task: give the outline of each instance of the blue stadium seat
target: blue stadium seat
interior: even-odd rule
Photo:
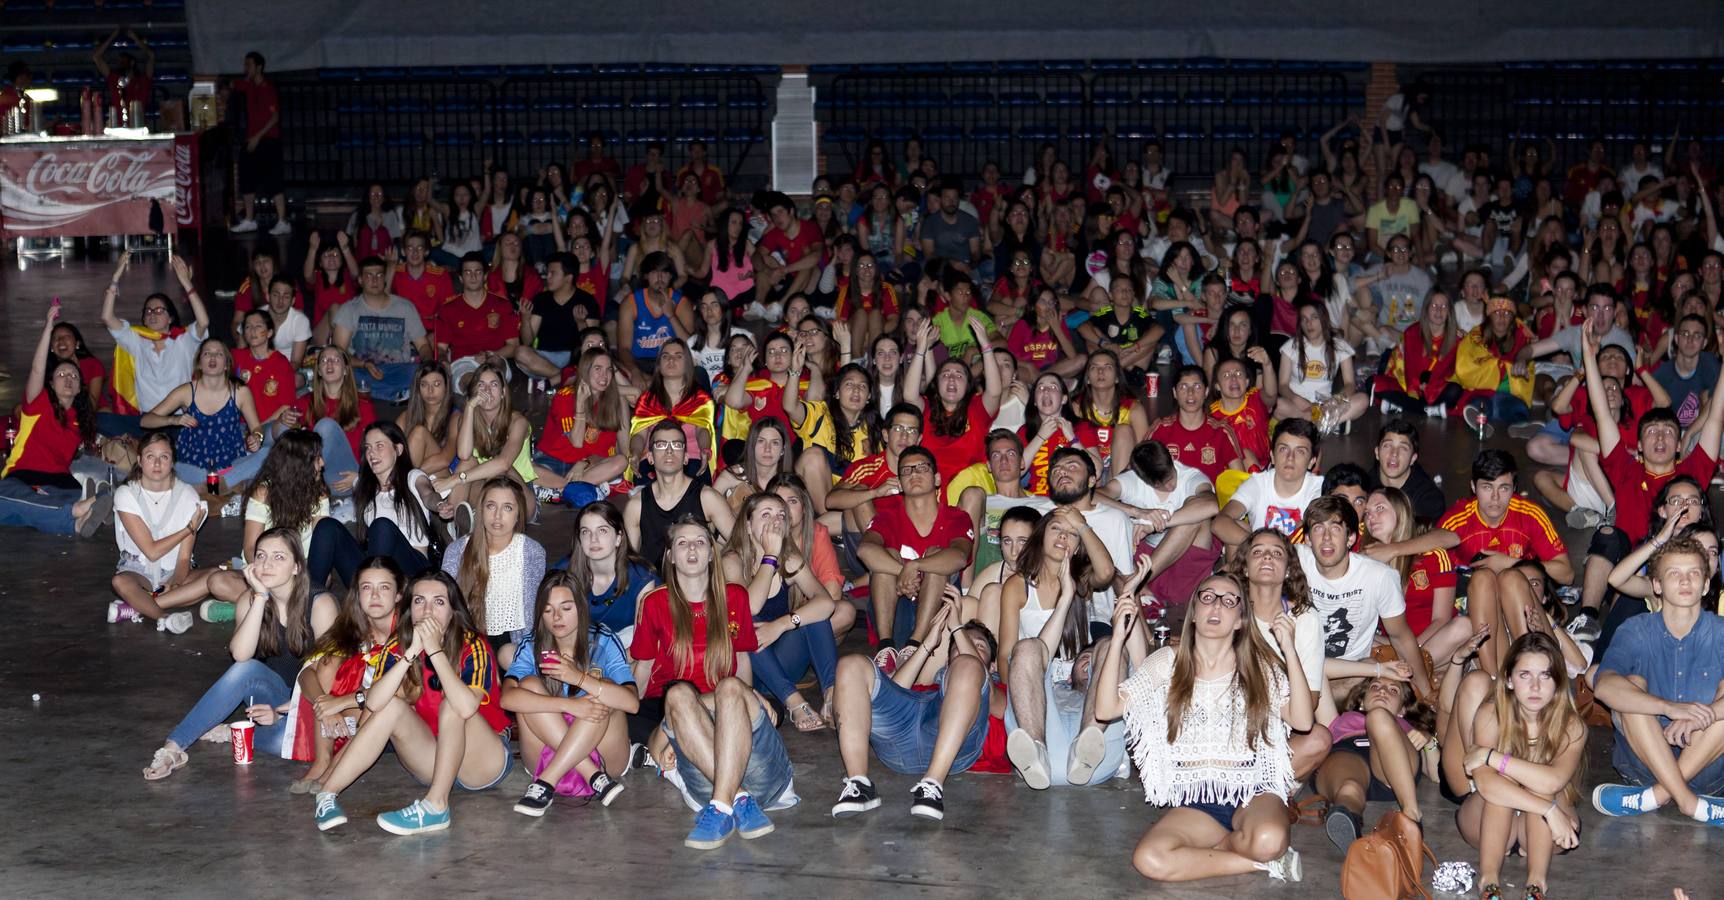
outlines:
[[[1277,104],[1283,106],[1305,106],[1317,104],[1321,101],[1322,95],[1319,91],[1301,89],[1281,90],[1275,98]]]
[[[952,107],[969,109],[994,107],[995,103],[993,95],[982,91],[965,91],[952,94],[949,102]]]
[[[1127,59],[1106,59],[1102,60],[1091,60],[1091,66],[1092,70],[1099,73],[1117,73],[1134,71],[1136,67],[1135,61]]]
[[[727,128],[723,131],[722,139],[725,143],[736,144],[758,143],[763,139],[760,130],[753,128],[739,127]]]
[[[662,129],[655,128],[632,129],[626,135],[626,142],[630,144],[638,144],[642,145],[653,142],[668,143],[668,133]]]
[[[662,62],[649,62],[642,65],[642,71],[649,75],[668,75],[683,74],[688,71],[688,67],[682,64]]]
[[[595,70],[600,74],[622,75],[639,73],[643,70],[640,63],[602,63],[595,66]]]
[[[185,69],[165,69],[158,69],[155,78],[157,82],[165,84],[181,84],[189,81],[189,76]]]
[[[1084,123],[1077,123],[1066,126],[1066,137],[1071,140],[1078,141],[1093,141],[1103,138],[1106,134],[1105,130]]]
[[[676,131],[674,138],[677,143],[688,143],[698,140],[710,144],[717,143],[719,139],[719,133],[717,129],[711,128],[683,128]]]
[[[821,134],[824,140],[840,143],[859,143],[866,140],[867,136],[864,130],[855,126],[834,126],[825,129]]]
[[[1213,127],[1212,136],[1217,140],[1240,141],[1250,141],[1256,139],[1257,133],[1255,127],[1245,124],[1224,124]]]
[[[961,74],[974,75],[991,73],[993,69],[993,64],[988,62],[980,62],[969,61],[965,62],[953,62],[948,64],[948,69],[955,74]]]
[[[1225,103],[1226,99],[1225,95],[1222,91],[1207,89],[1188,89],[1183,98],[1183,102],[1188,105],[1219,105]]]
[[[888,125],[876,129],[875,136],[881,140],[892,143],[903,142],[914,136],[914,130],[903,126]]]
[[[389,105],[391,112],[398,114],[414,114],[424,112],[427,106],[426,102],[420,97],[399,97],[392,100]]]
[[[633,94],[629,100],[629,108],[639,110],[658,110],[671,108],[672,102],[670,95],[654,92]]]
[[[563,146],[572,143],[570,132],[564,129],[542,129],[533,131],[528,140],[530,144],[538,146],[548,145]]]
[[[403,148],[422,147],[425,142],[425,137],[422,133],[407,131],[395,131],[387,134],[384,141],[385,146],[395,148]]]
[[[531,77],[546,74],[548,68],[544,65],[516,64],[503,66],[502,73],[505,77]]]
[[[1009,61],[1002,61],[997,64],[997,70],[1002,74],[1033,74],[1039,72],[1039,66],[1036,62],[1011,60]]]
[[[1060,90],[1058,91],[1048,91],[1045,95],[1046,106],[1054,107],[1081,107],[1084,102],[1083,92],[1079,90]]]
[[[1046,60],[1041,62],[1040,67],[1042,71],[1071,73],[1085,71],[1086,63],[1082,61],[1070,60]]]
[[[1134,98],[1129,90],[1119,89],[1094,89],[1091,95],[1093,103],[1098,106],[1120,106],[1134,104]]]
[[[950,104],[950,98],[942,91],[916,91],[904,96],[905,105],[912,108],[927,109],[947,108]]]
[[[892,92],[879,92],[860,95],[857,99],[857,105],[862,108],[869,109],[899,109],[908,105],[908,98],[903,94]]]
[[[767,98],[761,94],[739,94],[733,93],[726,98],[726,105],[732,109],[765,109],[767,105]]]
[[[1159,89],[1155,90],[1145,90],[1139,94],[1139,103],[1143,105],[1158,106],[1176,105],[1181,101],[1178,92],[1173,90]]]
[[[1208,129],[1199,123],[1186,123],[1169,123],[1164,130],[1164,137],[1169,140],[1185,140],[1202,139],[1208,137]]]
[[[920,62],[908,62],[899,65],[901,71],[911,74],[944,74],[947,69],[946,64],[942,63]]]
[[[337,114],[352,115],[373,114],[381,111],[381,106],[377,101],[366,97],[355,97],[349,96],[341,99],[337,105]]]
[[[1057,124],[1047,123],[1031,123],[1018,126],[1016,135],[1019,140],[1040,142],[1045,141],[1058,141],[1061,137],[1061,130]]]
[[[1138,70],[1156,72],[1178,71],[1181,67],[1180,61],[1176,60],[1159,58],[1148,60],[1136,60]]]
[[[584,110],[619,110],[623,108],[623,101],[621,96],[616,94],[593,94],[582,97],[580,101],[580,108]]]
[[[500,66],[492,65],[466,65],[454,67],[456,74],[462,77],[475,78],[488,78],[501,76],[502,70]]]
[[[678,99],[678,107],[684,110],[707,109],[717,109],[719,105],[719,100],[716,94],[683,94]]]
[[[922,139],[928,143],[955,143],[965,139],[964,129],[960,126],[952,125],[935,125],[922,129]]]
[[[440,100],[437,104],[437,111],[444,113],[469,113],[478,109],[478,101],[468,98],[450,97]]]
[[[529,105],[527,100],[523,97],[511,95],[503,95],[492,101],[493,107],[499,111],[516,112],[526,110]]]
[[[377,144],[377,138],[372,135],[348,132],[340,132],[337,137],[336,146],[341,149],[358,149],[372,147]]]
[[[474,135],[469,132],[458,132],[445,131],[434,134],[433,143],[438,146],[453,147],[462,147],[473,146],[476,142]]]
[[[1010,141],[1012,135],[1011,128],[997,123],[988,123],[972,126],[970,133],[970,138],[977,141],[998,142]]]
[[[1146,123],[1139,124],[1127,124],[1118,126],[1115,130],[1115,140],[1128,141],[1143,140],[1158,137],[1160,132],[1154,125]]]
[[[488,145],[503,146],[517,146],[526,143],[525,138],[520,131],[511,129],[498,132],[484,132],[481,136],[481,143]]]
[[[1237,105],[1259,106],[1273,102],[1274,98],[1273,92],[1257,90],[1238,90],[1231,93],[1231,102]]]

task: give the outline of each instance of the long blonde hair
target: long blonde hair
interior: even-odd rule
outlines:
[[[1500,677],[1494,681],[1493,703],[1498,725],[1497,749],[1506,754],[1540,765],[1550,764],[1567,746],[1570,733],[1578,727],[1581,740],[1585,740],[1586,730],[1580,719],[1561,648],[1556,639],[1542,632],[1530,631],[1515,640],[1504,657]],[[1546,657],[1555,693],[1550,703],[1537,713],[1539,738],[1531,738],[1519,713],[1510,685],[1516,663],[1523,655],[1540,654]],[[1584,757],[1563,789],[1564,796],[1572,804],[1579,800]]]
[[[329,346],[318,353],[319,363],[325,354],[332,353],[339,354],[343,364],[343,376],[335,409],[331,411],[320,375],[315,378],[316,384],[312,385],[308,402],[309,418],[313,424],[324,417],[335,421],[345,432],[361,424],[356,382],[352,368],[352,360],[346,351],[338,347]]]
[[[694,608],[690,598],[683,593],[681,578],[673,563],[674,535],[681,528],[698,528],[709,537],[711,551],[703,597],[706,623],[706,637],[703,666],[708,683],[713,686],[734,672],[733,644],[729,626],[726,579],[723,573],[721,555],[708,526],[692,514],[685,514],[668,528],[666,549],[661,560],[672,627],[672,660],[678,672],[687,668],[693,657]]]
[[[1196,677],[1195,639],[1198,616],[1196,596],[1204,585],[1219,581],[1229,583],[1241,598],[1241,621],[1232,638],[1232,649],[1235,655],[1234,689],[1243,693],[1247,721],[1245,731],[1248,747],[1255,751],[1267,737],[1271,721],[1278,716],[1278,710],[1271,709],[1270,668],[1285,669],[1283,663],[1264,643],[1250,617],[1250,611],[1244,604],[1246,595],[1244,586],[1230,575],[1213,575],[1202,581],[1190,600],[1193,607],[1186,617],[1176,651],[1167,699],[1168,744],[1175,744],[1188,710]]]
[[[1382,495],[1394,510],[1397,518],[1395,529],[1388,541],[1398,543],[1413,539],[1427,530],[1416,523],[1413,509],[1409,498],[1401,489],[1391,486],[1384,486],[1371,491],[1371,495]],[[1401,554],[1388,563],[1398,574],[1404,587],[1410,577],[1412,567],[1420,556],[1416,554]],[[1380,542],[1370,535],[1367,527],[1364,545],[1369,546]]]
[[[489,423],[476,404],[470,402],[463,415],[473,416],[474,455],[488,460],[499,455],[506,444],[514,415],[510,396],[508,374],[504,366],[493,360],[487,360],[479,365],[474,372],[467,392],[470,397],[476,392],[479,378],[487,371],[495,374],[501,386],[499,405],[495,416]]]
[[[458,583],[479,630],[485,630],[490,555],[489,540],[484,528],[479,525],[467,538],[468,542],[462,554],[458,572]],[[517,507],[517,518],[514,529],[516,535],[525,534],[527,510],[524,488],[516,481],[504,475],[487,479],[481,486],[478,495],[481,510],[486,496],[493,490],[507,490],[513,494]]]

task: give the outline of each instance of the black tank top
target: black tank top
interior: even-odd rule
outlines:
[[[655,479],[647,484],[643,490],[639,525],[641,537],[640,551],[643,557],[656,568],[662,566],[664,553],[668,546],[667,539],[669,528],[686,513],[704,519],[700,500],[703,487],[700,482],[690,478],[687,487],[675,506],[667,510],[662,508],[657,500],[655,491],[660,483]]]

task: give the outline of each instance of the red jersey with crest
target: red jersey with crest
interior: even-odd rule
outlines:
[[[1174,460],[1199,470],[1213,483],[1232,462],[1242,458],[1238,442],[1228,425],[1208,417],[1195,429],[1188,429],[1179,420],[1177,414],[1156,420],[1147,437],[1165,445]]]
[[[1264,405],[1259,388],[1250,388],[1237,408],[1228,410],[1221,399],[1211,402],[1208,408],[1212,418],[1226,423],[1230,428],[1241,450],[1255,455],[1259,469],[1270,465],[1270,416]]]
[[[1485,522],[1480,514],[1476,497],[1458,502],[1440,521],[1440,527],[1455,533],[1461,538],[1461,544],[1448,552],[1457,564],[1467,565],[1481,553],[1500,553],[1519,559],[1535,559],[1547,561],[1567,553],[1566,546],[1543,510],[1537,504],[1517,495],[1511,499],[1502,521],[1494,525]]]
[[[520,331],[520,320],[514,308],[504,296],[487,291],[479,307],[473,307],[459,294],[443,303],[438,310],[435,327],[438,343],[449,346],[452,358],[458,359],[489,351],[500,351],[509,339],[518,339]]]
[[[296,402],[296,381],[294,368],[283,353],[271,350],[263,360],[257,359],[248,347],[233,350],[234,374],[248,387],[252,395],[258,420],[266,423],[280,408]]]
[[[419,277],[413,278],[404,263],[395,272],[390,289],[392,293],[412,302],[420,314],[426,332],[435,333],[438,309],[452,295],[458,293],[449,270],[442,266],[427,262]]]

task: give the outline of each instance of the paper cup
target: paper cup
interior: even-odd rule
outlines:
[[[253,761],[253,745],[255,729],[254,723],[248,719],[230,723],[233,759],[234,765],[250,765]]]

